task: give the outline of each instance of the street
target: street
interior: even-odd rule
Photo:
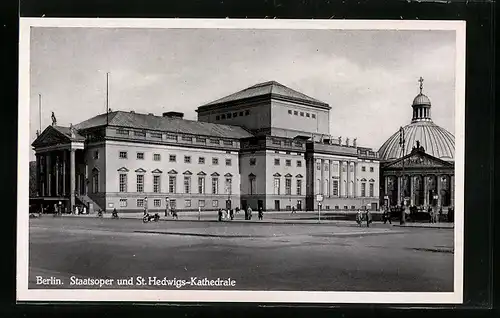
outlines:
[[[153,288],[174,289],[178,287],[152,284],[128,286],[114,284],[107,286],[70,285],[72,278],[123,279],[142,277],[147,280],[154,277],[189,281],[193,278],[215,280],[230,279],[235,281],[234,286],[201,287],[193,285],[181,287],[198,289],[260,290],[423,292],[451,292],[453,288],[453,230],[430,228],[404,228],[375,223],[369,228],[355,226],[352,222],[311,224],[260,223],[199,221],[195,220],[142,223],[141,219],[118,219],[87,217],[60,217],[45,216],[30,220],[29,236],[29,288],[134,288]],[[51,276],[63,284],[40,284],[42,278],[50,282]]]

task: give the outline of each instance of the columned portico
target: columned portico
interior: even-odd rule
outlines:
[[[76,165],[75,162],[75,150],[77,149],[71,148],[70,151],[70,211],[74,211],[75,201],[75,181],[76,183],[75,176]]]

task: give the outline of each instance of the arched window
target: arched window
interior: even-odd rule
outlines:
[[[100,172],[95,166],[92,170],[92,192],[94,193],[98,193],[99,191],[99,176]]]

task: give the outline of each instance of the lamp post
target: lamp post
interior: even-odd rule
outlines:
[[[402,198],[399,200],[403,199],[402,201],[403,205],[402,207],[400,225],[404,225],[405,223],[406,211],[406,203],[405,196],[406,188],[405,184],[404,163],[404,159],[402,161],[402,188],[403,188],[401,192]],[[402,157],[403,159],[405,155],[405,136],[403,127],[400,127],[399,134],[400,137],[399,144],[402,149]]]

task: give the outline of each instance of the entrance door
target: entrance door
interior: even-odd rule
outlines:
[[[299,200],[297,202],[297,210],[300,211],[302,210],[302,202],[303,201]]]
[[[371,203],[371,209],[372,211],[376,211],[377,209],[377,203]]]
[[[275,209],[276,211],[280,211],[280,201],[279,200],[275,200]]]
[[[242,200],[241,202],[242,210],[246,211],[247,209],[247,202],[246,200]]]

